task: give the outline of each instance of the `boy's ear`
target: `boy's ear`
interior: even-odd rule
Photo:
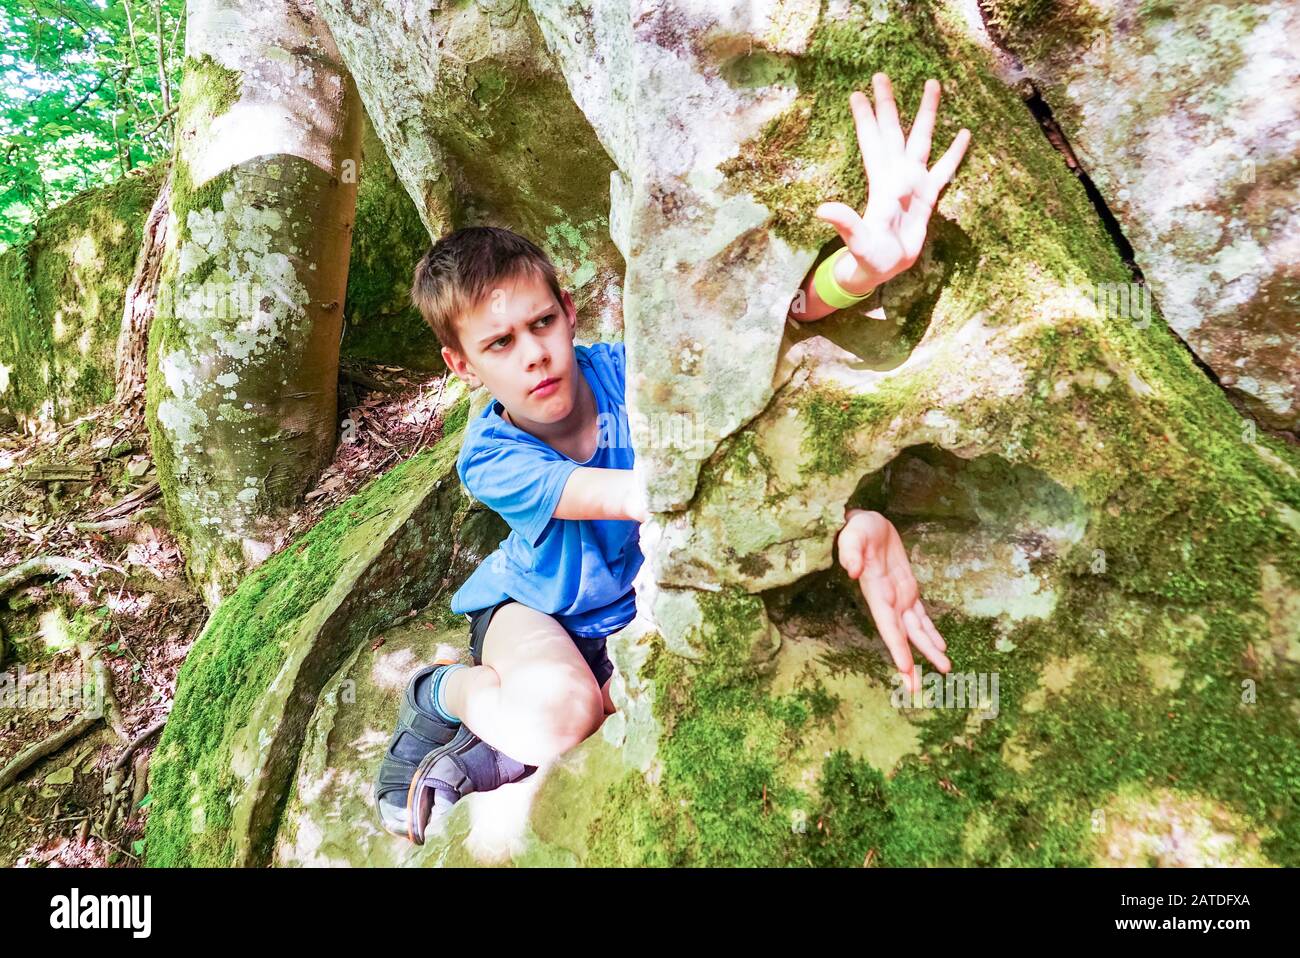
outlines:
[[[565,313],[566,317],[571,333],[576,332],[576,307],[568,290],[561,288],[561,306]]]
[[[472,370],[463,355],[457,350],[445,346],[440,349],[442,357],[446,365],[455,375],[466,383],[469,388],[474,389],[481,385],[478,377]]]

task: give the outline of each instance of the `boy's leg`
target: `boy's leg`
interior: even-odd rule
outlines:
[[[613,675],[611,675],[605,682],[601,689],[603,703],[604,717],[612,714],[617,710],[610,696],[609,690]]]
[[[598,728],[605,716],[604,696],[570,635],[553,617],[514,601],[497,608],[488,625],[481,654],[482,666],[453,670],[446,678],[441,694],[446,707],[483,741],[520,762],[539,766],[577,745]]]

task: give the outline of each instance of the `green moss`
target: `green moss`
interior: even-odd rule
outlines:
[[[171,210],[177,224],[177,247],[190,240],[189,214],[193,211],[209,209],[220,210],[224,208],[223,194],[234,187],[236,171],[232,168],[225,170],[196,187],[191,178],[188,164],[178,159],[173,180],[171,199]]]
[[[187,55],[182,66],[182,83],[179,98],[177,129],[183,133],[187,131],[206,133],[206,126],[215,118],[227,112],[239,99],[242,93],[242,74],[218,64],[210,54],[205,53],[197,58]]]
[[[1118,323],[1093,329],[1065,323],[1039,335],[1035,413],[1021,425],[1028,460],[1082,496],[1097,517],[1082,555],[1090,560],[1096,548],[1104,551],[1107,578],[1129,592],[1188,602],[1231,599],[1259,591],[1259,562],[1272,557],[1294,582],[1300,582],[1295,533],[1278,511],[1277,503],[1300,509],[1300,481],[1263,459],[1260,449],[1300,470],[1300,456],[1269,436],[1252,439],[1241,418],[1217,389],[1207,382],[1165,330],[1154,326],[1144,338]],[[1080,370],[1108,369],[1117,360],[1160,388],[1143,397],[1122,381],[1101,387],[1078,380]]]
[[[907,408],[914,392],[905,381],[889,380],[875,392],[857,394],[825,385],[804,394],[800,399],[799,415],[804,428],[801,450],[800,475],[805,478],[820,476],[835,477],[849,469],[861,454],[858,450],[869,444],[872,431],[887,424]]]
[[[593,856],[602,863],[746,864],[919,865],[1085,865],[1100,854],[1094,816],[1124,790],[1194,793],[1229,810],[1256,833],[1270,861],[1300,863],[1300,748],[1295,737],[1297,665],[1277,655],[1265,671],[1256,648],[1270,627],[1259,601],[1261,563],[1269,562],[1290,586],[1300,586],[1300,544],[1288,510],[1300,511],[1300,455],[1272,437],[1254,435],[1158,319],[1150,327],[1081,315],[1021,327],[1054,288],[1131,280],[1080,187],[1052,150],[1023,148],[1042,139],[1022,103],[983,72],[981,56],[927,21],[929,5],[914,5],[877,25],[856,4],[843,21],[821,25],[807,56],[796,62],[800,97],[723,169],[735,185],[752,191],[772,210],[774,230],[792,242],[815,248],[831,238],[830,229],[810,219],[817,200],[839,199],[860,208],[866,197],[846,97],[877,69],[890,74],[904,114],[911,115],[925,77],[939,77],[947,91],[934,143],[941,150],[961,125],[978,132],[963,175],[980,178],[957,211],[965,245],[948,258],[941,323],[1006,326],[1027,388],[1023,397],[968,398],[950,410],[969,435],[997,437],[1014,468],[1032,466],[1077,499],[1091,520],[1082,542],[1062,561],[1069,569],[1051,618],[1008,627],[951,615],[938,621],[958,670],[999,676],[999,714],[972,727],[970,711],[932,709],[918,724],[923,748],[886,775],[839,751],[826,758],[816,800],[782,785],[781,772],[801,733],[822,720],[809,690],[775,700],[742,651],[758,609],[744,596],[724,595],[706,606],[713,625],[703,663],[685,662],[657,646],[641,675],[653,680],[661,767],[655,786],[633,773],[617,790],[617,811],[592,824]],[[859,468],[881,427],[945,392],[937,365],[884,391],[857,396],[818,386],[800,400],[805,476],[838,476]],[[748,430],[733,438],[701,473],[701,490],[728,473],[743,478],[755,440]],[[864,649],[836,650],[820,662],[826,670],[878,674],[879,657]],[[1143,663],[1153,654],[1164,655],[1185,673],[1175,689],[1155,685]],[[1051,21],[1056,5],[1018,4],[1012,20],[1027,27]],[[1071,683],[1058,687],[1061,661],[1081,662]],[[1241,700],[1245,679],[1268,691],[1250,705]],[[866,476],[854,497],[879,498]],[[833,606],[827,617],[853,621],[847,608]]]
[[[197,286],[201,286],[209,279],[217,267],[217,258],[214,256],[210,256],[196,268],[189,280]]]
[[[0,255],[0,362],[3,366],[5,388],[0,392],[6,408],[15,414],[35,415],[52,392],[49,386],[53,363],[53,348],[50,323],[42,320],[36,306],[31,280],[31,242],[9,248]]]
[[[933,4],[892,5],[889,18],[877,23],[870,4],[856,3],[844,18],[820,23],[805,56],[796,59],[799,95],[791,107],[773,120],[731,160],[719,166],[734,186],[752,192],[771,212],[771,230],[796,246],[815,249],[837,239],[833,229],[812,215],[822,201],[841,201],[859,210],[866,205],[866,179],[847,97],[855,89],[870,89],[869,77],[878,70],[890,75],[902,116],[914,116],[926,78],[938,78],[946,91],[934,134],[934,157],[940,155],[962,126],[978,132],[948,193],[963,183],[979,182],[979,189],[968,188],[960,221],[961,243],[945,251],[948,289],[961,289],[961,309],[947,311],[950,323],[980,312],[1009,316],[1042,303],[1041,279],[1030,283],[1023,263],[1037,263],[1042,279],[1076,282],[1082,269],[1091,281],[1128,281],[1123,264],[1097,220],[1082,186],[1050,148],[1025,150],[1025,142],[1042,142],[1040,130],[1015,94],[986,72],[987,57],[955,31],[938,31],[932,18]],[[931,304],[919,302],[915,315],[907,315],[905,332],[911,343],[927,323]]]
[[[751,428],[743,428],[727,438],[705,470],[712,479],[723,481],[724,476],[733,480],[744,480],[760,475],[771,474],[772,462],[757,445],[757,431]]]
[[[1054,0],[985,0],[981,5],[990,32],[1001,43],[1028,60],[1036,62],[1065,47],[1087,47],[1091,38],[1096,32],[1110,27],[1105,10],[1090,5]],[[1142,16],[1152,12],[1149,0],[1144,0]]]
[[[242,727],[285,661],[292,631],[307,611],[331,589],[348,554],[340,548],[351,531],[391,511],[391,498],[426,477],[447,471],[459,447],[460,433],[448,433],[434,448],[400,464],[369,484],[360,494],[326,514],[306,535],[253,571],[219,607],[187,657],[177,680],[178,694],[152,768],[152,809],[147,829],[150,866],[196,866],[228,864],[233,859],[231,808],[238,786],[230,771],[229,735]]]
[[[174,476],[176,463],[170,440],[158,420],[156,410],[165,396],[166,382],[159,372],[159,358],[163,349],[173,349],[176,334],[173,323],[165,321],[165,317],[155,315],[155,321],[150,323],[147,343],[145,393],[147,414],[146,422],[150,437],[150,450],[157,473],[161,477]],[[184,515],[180,508],[177,486],[174,482],[160,480],[160,493],[164,501],[165,514],[172,518],[169,529],[176,538],[182,555],[191,554],[190,532],[184,523],[175,521],[175,517]],[[170,275],[164,262],[162,276]]]
[[[16,415],[69,419],[113,397],[117,342],[126,290],[132,280],[144,222],[166,172],[166,164],[159,164],[108,184],[83,191],[40,219],[28,244],[6,251],[0,259],[0,362],[7,370],[8,385],[2,392],[4,402]]]
[[[448,412],[443,422],[443,436],[459,432],[467,425],[470,406],[469,398],[468,397],[457,403],[454,408]]]
[[[183,67],[177,122],[178,137],[185,141],[206,139],[212,120],[228,111],[242,96],[242,75],[219,64],[207,53],[198,58],[186,57]],[[177,245],[189,240],[189,212],[193,210],[222,208],[221,196],[232,184],[233,170],[227,169],[205,183],[196,186],[191,179],[188,159],[182,153],[175,165],[171,197],[171,209],[178,225]]]
[[[737,56],[725,62],[719,68],[720,75],[731,85],[738,88],[752,88],[781,83],[789,85],[795,83],[797,73],[793,58],[760,50]]]
[[[654,678],[655,715],[663,730],[659,752],[663,767],[659,790],[650,789],[636,773],[612,789],[605,808],[614,809],[593,821],[589,834],[590,861],[594,864],[715,865],[787,863],[794,850],[790,817],[802,797],[780,780],[782,757],[798,745],[800,728],[824,717],[832,706],[824,690],[814,686],[780,698],[771,698],[762,691],[767,681],[751,664],[744,643],[728,639],[753,632],[755,615],[761,611],[761,598],[731,592],[701,597],[706,621],[698,640],[707,651],[706,663],[696,665],[664,651],[658,636],[645,670]]]
[[[345,326],[339,353],[346,358],[396,364],[412,369],[439,370],[444,367],[437,338],[411,303],[410,292],[415,266],[429,244],[429,235],[412,200],[393,169],[382,144],[368,123],[363,144],[363,164],[359,183],[345,305]]]
[[[970,728],[970,710],[931,710],[920,725],[922,749],[887,775],[837,749],[824,760],[815,797],[784,786],[781,772],[803,732],[833,714],[838,704],[813,679],[786,696],[772,697],[765,682],[724,639],[752,627],[753,607],[744,595],[723,595],[707,606],[706,660],[692,663],[666,652],[657,638],[642,675],[653,679],[662,770],[654,787],[635,772],[612,789],[589,834],[590,864],[861,866],[865,860],[888,866],[1085,866],[1100,854],[1095,815],[1123,789],[1172,789],[1219,803],[1255,830],[1270,861],[1290,866],[1300,860],[1300,806],[1294,801],[1294,782],[1300,781],[1300,745],[1287,730],[1293,727],[1300,665],[1283,662],[1270,676],[1257,673],[1246,650],[1258,637],[1261,611],[1248,599],[1212,608],[1133,601],[1101,580],[1082,578],[1068,584],[1051,619],[1024,623],[1012,635],[1014,654],[996,650],[1002,632],[993,621],[945,615],[937,622],[959,671],[998,674],[998,714]],[[1185,672],[1177,689],[1156,686],[1142,663],[1152,653],[1168,655]],[[1081,663],[1071,683],[1043,686],[1048,663],[1075,657]],[[1241,680],[1252,675],[1269,694],[1243,704]],[[1027,757],[1023,768],[1007,764],[1008,749]]]

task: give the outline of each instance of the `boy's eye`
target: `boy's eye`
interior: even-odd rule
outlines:
[[[536,320],[532,323],[535,327],[540,325],[542,327],[549,326],[555,318],[555,314],[549,314]],[[507,343],[510,338],[508,335],[500,338],[489,344],[489,349],[495,349],[500,344]]]

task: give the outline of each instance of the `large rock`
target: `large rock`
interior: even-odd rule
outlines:
[[[448,615],[444,601],[424,615],[382,635],[382,642],[360,644],[324,689],[307,733],[277,842],[274,863],[283,866],[364,866],[476,864],[578,865],[586,851],[585,828],[600,812],[600,803],[590,800],[627,773],[633,751],[624,748],[625,722],[620,714],[607,720],[599,733],[529,778],[463,802],[434,829],[425,845],[419,848],[384,831],[376,816],[372,789],[376,771],[393,730],[401,696],[412,672],[433,660],[439,645],[453,646],[468,661],[468,629],[464,617]]]
[[[610,235],[610,181],[613,164],[571,95],[525,3],[501,10],[474,3],[447,4],[422,0],[396,7],[373,0],[321,0],[317,7],[348,62],[367,110],[399,180],[407,190],[431,240],[464,225],[500,225],[516,230],[541,246],[555,263],[561,285],[568,288],[582,311],[579,333],[589,338],[616,337],[621,329],[620,300],[623,264]]]
[[[1081,163],[1121,225],[1167,322],[1261,422],[1294,433],[1300,430],[1300,204],[1297,193],[1300,170],[1295,132],[1300,121],[1300,9],[1285,0],[1269,2],[1172,2],[1101,4],[1052,4],[989,0],[991,34],[1020,59],[1019,70],[1034,81]],[[1148,320],[1147,314],[1116,318]]]
[[[310,532],[251,573],[213,615],[192,648],[179,675],[177,698],[154,759],[152,775],[153,810],[148,824],[149,860],[162,865],[261,864],[269,858],[287,787],[297,762],[305,727],[323,687],[344,660],[375,631],[425,605],[454,566],[456,534],[466,511],[454,465],[469,400],[464,400],[444,426],[445,435],[432,450],[405,461],[323,518]]]
[[[430,243],[418,212],[393,169],[368,117],[364,122],[355,224],[344,307],[344,331],[340,346],[341,358],[395,364],[411,369],[437,371],[444,368],[438,341],[410,300],[414,267]]]
[[[1294,729],[1300,710],[1300,458],[1292,447],[1254,432],[1163,324],[1119,324],[1075,292],[1082,282],[1126,282],[1126,270],[1083,191],[951,7],[935,4],[768,4],[727,12],[696,4],[549,4],[532,6],[577,101],[617,164],[613,233],[628,256],[625,293],[631,400],[649,418],[684,417],[692,432],[638,437],[658,511],[643,528],[638,620],[610,639],[617,713],[589,740],[527,782],[463,800],[430,844],[412,850],[378,832],[366,795],[406,676],[441,641],[464,644],[464,626],[437,611],[466,569],[449,571],[428,617],[437,628],[390,633],[378,649],[354,634],[343,642],[315,707],[302,706],[302,749],[273,852],[278,863],[733,865],[1034,865],[1300,863],[1300,751]],[[861,205],[864,185],[845,97],[877,68],[890,73],[909,117],[928,75],[945,82],[936,151],[963,125],[976,134],[963,168],[937,208],[924,259],[869,305],[799,329],[782,326],[787,299],[829,235],[810,215],[825,197]],[[834,539],[847,505],[877,508],[897,522],[957,672],[945,683],[927,670],[919,698],[902,696],[859,593],[835,563]],[[395,61],[427,53],[403,43],[379,11],[352,4],[353,15],[393,39]]]
[[[161,163],[139,170],[108,185],[87,189],[41,218],[30,241],[0,253],[0,405],[22,421],[67,421],[113,398],[116,352],[126,289],[131,284],[145,220],[164,179],[168,164]]]

